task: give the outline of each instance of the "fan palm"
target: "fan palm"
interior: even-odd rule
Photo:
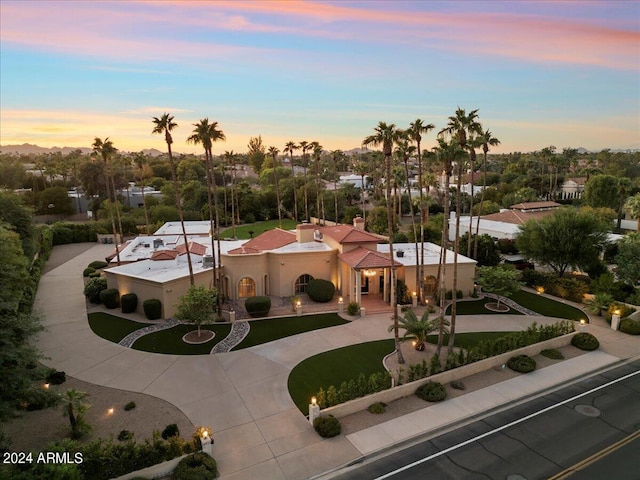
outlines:
[[[292,173],[293,194],[294,200],[294,221],[298,221],[298,208],[296,187],[295,168],[294,170],[293,153],[294,151],[300,148],[295,142],[290,141],[285,144],[284,153],[290,153],[290,165]]]
[[[279,153],[279,149],[275,146],[271,146],[268,150],[268,154],[272,156],[273,162],[274,181],[276,192],[277,210],[278,218],[278,224],[279,228],[282,228],[282,217],[281,210],[280,191],[278,178],[277,167],[278,169],[277,157]]]
[[[302,151],[302,160],[304,171],[304,183],[303,188],[305,204],[305,220],[309,221],[308,198],[307,172],[308,167],[308,163],[306,155],[306,152],[311,149],[311,144],[306,141],[300,141],[300,148]]]
[[[425,348],[425,344],[428,336],[439,328],[439,320],[429,320],[429,313],[426,309],[420,318],[418,319],[415,313],[411,308],[405,314],[405,315],[399,318],[399,328],[406,330],[402,338],[403,339],[415,339],[415,349],[422,352]],[[388,329],[389,333],[393,328],[392,324]],[[445,325],[449,323],[446,321]]]
[[[371,145],[376,146],[381,145],[385,161],[387,199],[391,197],[391,167],[393,147],[396,142],[400,139],[400,133],[394,124],[388,124],[380,121],[374,129],[375,133],[367,137],[363,140],[363,145],[367,146]],[[391,281],[392,289],[390,301],[393,312],[393,322],[394,338],[399,364],[405,363],[402,353],[400,349],[398,325],[397,299],[395,294],[397,287],[397,274],[394,257],[393,238],[393,215],[391,202],[387,201],[388,228],[389,234],[389,247],[391,263]]]
[[[335,150],[331,152],[333,164],[334,173],[334,220],[336,224],[339,223],[338,214],[338,202],[337,183],[339,178],[337,162],[338,162],[338,159],[344,159],[344,153],[340,150]]]
[[[485,130],[480,133],[478,137],[481,141],[483,153],[483,186],[480,203],[479,210],[476,221],[476,231],[474,241],[474,258],[477,258],[478,252],[478,246],[479,230],[480,218],[482,214],[482,209],[485,196],[487,169],[487,155],[490,146],[496,146],[500,144],[500,141],[496,138],[493,135],[489,130]]]
[[[149,175],[149,170],[147,157],[145,156],[143,152],[140,152],[135,155],[134,160],[135,168],[135,172],[140,182],[141,188],[141,192],[143,203],[143,207],[145,219],[146,234],[150,236],[150,227],[145,192],[145,180]]]
[[[320,160],[323,147],[316,141],[310,142],[311,150],[313,153],[314,164],[316,199],[316,217],[318,218],[322,217],[321,212],[323,209],[321,203],[323,203],[321,192],[320,182],[321,178],[320,173]]]

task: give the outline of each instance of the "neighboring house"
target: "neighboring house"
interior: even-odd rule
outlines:
[[[305,292],[309,281],[318,278],[331,281],[347,303],[352,301],[360,303],[363,295],[378,295],[388,303],[394,293],[391,281],[391,269],[396,268],[398,279],[405,281],[409,291],[415,291],[415,244],[396,244],[394,259],[390,257],[388,244],[378,243],[385,238],[365,231],[363,218],[355,218],[354,226],[346,225],[323,226],[310,224],[299,224],[294,232],[275,228],[249,240],[221,241],[222,273],[222,291],[226,298],[238,300],[257,295],[288,297]],[[175,305],[188,288],[189,280],[186,253],[180,236],[169,237],[176,242],[155,245],[148,239],[157,240],[155,235],[150,237],[140,237],[127,246],[136,245],[139,257],[147,254],[148,258],[108,269],[105,273],[110,288],[117,288],[121,294],[133,292],[138,295],[138,310],[142,313],[142,301],[152,298],[161,299],[164,318],[175,315]],[[213,286],[213,272],[210,237],[190,238],[195,285]],[[440,247],[433,244],[425,244],[425,280],[428,296],[435,293]],[[458,288],[466,294],[472,291],[476,261],[459,255]],[[453,275],[453,252],[446,251],[445,287],[451,290]],[[127,249],[123,249],[121,256],[126,260]]]
[[[575,178],[567,178],[560,187],[558,194],[558,198],[563,200],[568,199],[576,199],[581,198],[584,191],[585,185],[587,181],[587,177],[577,177]]]

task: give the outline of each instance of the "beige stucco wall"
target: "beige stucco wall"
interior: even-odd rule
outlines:
[[[473,290],[474,286],[475,270],[475,264],[460,264],[458,268],[457,289],[462,291],[465,297],[469,295]],[[405,266],[401,269],[404,270],[404,275],[400,277],[407,285],[409,292],[417,291],[415,273],[416,266]],[[453,274],[454,270],[453,265],[447,265],[445,269],[445,285],[447,290],[453,289]],[[437,277],[438,265],[431,265],[424,268],[424,274],[425,278],[429,276]]]

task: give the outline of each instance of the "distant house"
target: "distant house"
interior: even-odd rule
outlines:
[[[565,199],[574,199],[581,198],[584,191],[585,185],[587,181],[587,177],[576,177],[574,178],[567,178],[560,187],[559,192],[559,198],[564,200]]]

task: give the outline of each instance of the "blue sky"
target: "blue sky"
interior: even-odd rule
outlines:
[[[196,121],[204,117],[218,122],[228,140],[214,146],[214,155],[225,150],[246,151],[249,137],[262,135],[265,144],[283,148],[286,141],[317,140],[327,149],[357,148],[379,121],[393,122],[402,129],[418,117],[441,128],[456,108],[479,109],[480,121],[503,143],[495,152],[539,150],[545,146],[599,148],[640,148],[640,3],[635,1],[485,1],[307,2],[294,0],[252,1],[43,2],[0,2],[0,144],[33,143],[43,146],[90,146],[95,137],[110,137],[119,149],[133,151],[154,147],[164,151],[163,138],[151,135],[151,117],[170,111],[180,126],[173,135],[177,152],[199,152],[199,148],[185,143]],[[434,132],[425,138],[427,148],[435,142]]]

